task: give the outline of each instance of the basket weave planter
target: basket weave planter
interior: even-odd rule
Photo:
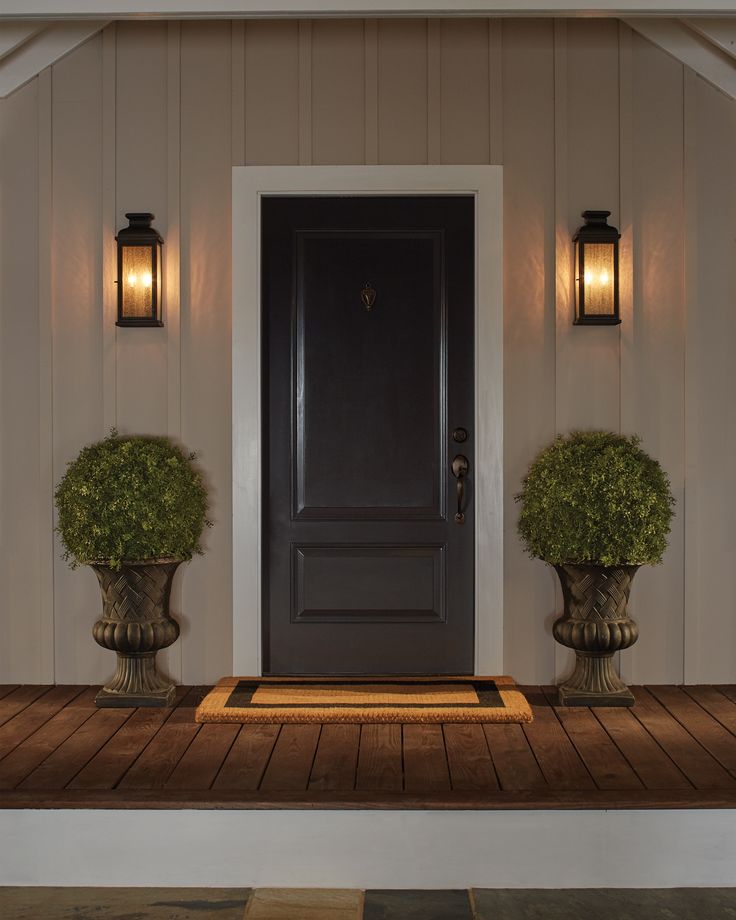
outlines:
[[[555,566],[562,588],[564,603],[564,614],[553,623],[553,635],[558,642],[576,651],[576,660],[574,672],[559,688],[560,704],[568,706],[632,706],[635,699],[614,669],[612,658],[613,654],[634,644],[638,638],[638,626],[628,615],[627,607],[632,579],[640,566],[628,565],[615,567],[564,564]]]
[[[169,603],[173,577],[182,560],[165,559],[138,563],[124,563],[119,571],[101,563],[91,564],[100,584],[103,603],[103,614],[93,627],[94,640],[101,646],[117,653],[117,669],[111,681],[96,695],[96,706],[102,707],[168,706],[173,702],[176,686],[157,672],[155,658],[157,651],[171,645],[179,636],[179,624],[169,616]]]

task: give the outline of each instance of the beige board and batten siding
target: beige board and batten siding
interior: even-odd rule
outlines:
[[[551,639],[550,626],[559,599],[551,571],[524,556],[516,536],[514,494],[529,460],[557,432],[588,425],[638,433],[670,473],[679,505],[665,565],[639,573],[632,599],[643,637],[620,661],[629,682],[736,681],[736,623],[728,573],[733,556],[736,506],[730,479],[736,436],[731,400],[736,389],[734,247],[736,105],[658,49],[613,20],[448,20],[135,22],[113,24],[1,103],[2,161],[0,352],[2,591],[1,681],[93,682],[110,675],[110,655],[94,646],[89,630],[100,606],[97,585],[89,570],[69,571],[49,539],[52,488],[77,450],[115,424],[123,431],[167,432],[198,452],[211,489],[214,528],[205,535],[207,554],[189,564],[174,597],[183,635],[165,661],[173,676],[189,683],[212,681],[231,670],[230,246],[231,166],[245,164],[500,163],[504,166],[505,668],[522,682],[551,682],[567,664]],[[609,208],[623,233],[622,246],[634,271],[625,279],[621,328],[573,328],[570,238],[583,208]],[[166,325],[162,330],[115,329],[111,238],[126,210],[151,209],[166,240]]]

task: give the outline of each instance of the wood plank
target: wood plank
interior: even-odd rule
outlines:
[[[66,705],[83,691],[83,686],[66,686],[54,687],[41,697],[4,724],[0,729],[0,758],[7,756],[13,749],[36,731]]]
[[[542,772],[550,787],[557,790],[582,790],[595,787],[595,783],[560,724],[541,691],[538,687],[527,687],[523,689],[532,708],[534,719],[532,723],[523,724],[522,728],[533,751]]]
[[[131,708],[99,709],[87,720],[20,784],[22,789],[44,789],[51,790],[64,788],[101,748],[120,728],[135,711]]]
[[[0,700],[6,696],[10,693],[17,689],[19,685],[15,684],[9,684],[5,685],[0,685]]]
[[[366,724],[361,726],[361,733],[356,782],[356,790],[378,792],[400,792],[403,788],[402,741],[401,724]]]
[[[210,788],[239,731],[239,725],[230,723],[208,723],[203,724],[165,784],[166,789],[185,790],[202,790]]]
[[[631,687],[637,704],[631,709],[636,717],[669,755],[682,772],[686,775],[697,789],[721,788],[735,788],[736,781],[667,711],[647,690],[641,687]]]
[[[457,791],[468,791],[500,788],[498,782],[482,725],[478,723],[463,724],[450,723],[442,725],[452,788]]]
[[[213,784],[213,789],[253,791],[257,790],[260,784],[280,730],[280,726],[275,724],[247,724],[242,726]]]
[[[672,790],[693,788],[690,782],[629,709],[596,707],[591,710],[642,781],[645,787],[650,790]]]
[[[307,789],[312,766],[320,734],[321,726],[314,724],[290,724],[282,726],[261,784],[261,789],[265,791],[295,791]]]
[[[602,726],[588,708],[555,706],[558,696],[557,687],[544,687],[544,693],[558,719],[599,789],[622,790],[643,788],[643,784],[632,768],[612,741]]]
[[[670,686],[657,686],[650,689],[651,693],[688,732],[728,770],[736,772],[736,738],[715,719],[678,687]]]
[[[50,690],[52,686],[48,685],[39,686],[37,685],[21,685],[0,701],[0,725],[3,725]]]
[[[543,790],[549,788],[520,724],[510,724],[496,723],[483,725],[484,731],[501,789],[505,791],[516,791]]]
[[[309,789],[325,791],[348,791],[354,789],[356,780],[356,772],[360,739],[360,724],[325,724],[322,729],[309,781]]]
[[[736,685],[716,685],[715,689],[717,690],[733,702],[736,702]]]
[[[0,789],[14,788],[78,729],[87,720],[95,713],[94,700],[98,688],[90,687],[49,720],[0,762]]]
[[[200,729],[200,725],[194,722],[194,711],[209,690],[207,687],[194,687],[189,691],[180,705],[171,715],[119,782],[118,788],[128,790],[154,789],[163,787],[166,781]]]
[[[685,692],[722,725],[732,733],[736,735],[736,702],[730,699],[713,687],[702,685],[682,688]]]
[[[404,724],[403,729],[404,787],[406,791],[420,794],[438,792],[451,789],[450,777],[442,730],[442,726],[438,724]]]
[[[269,793],[233,791],[193,790],[178,792],[155,790],[109,790],[9,791],[0,795],[0,808],[36,808],[177,809],[206,809],[219,808],[236,810],[299,809],[331,809],[464,810],[589,809],[621,810],[626,809],[693,809],[736,808],[736,793],[732,790],[693,790],[689,790],[577,791],[492,791],[465,793],[449,791],[429,794],[350,792],[285,791]]]
[[[135,711],[131,717],[123,726],[100,750],[69,784],[69,788],[112,789],[162,726],[170,718],[175,708],[140,708]],[[174,702],[174,707],[180,704],[187,692],[187,688],[179,686]]]

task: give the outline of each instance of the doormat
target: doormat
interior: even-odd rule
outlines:
[[[532,722],[532,713],[529,704],[510,677],[444,677],[274,678],[225,677],[221,679],[196,710],[196,722],[274,723],[388,723],[497,722]]]

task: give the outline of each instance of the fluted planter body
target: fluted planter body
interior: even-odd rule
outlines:
[[[639,565],[627,565],[610,567],[585,564],[555,565],[562,587],[565,613],[553,623],[553,635],[557,641],[575,651],[576,659],[574,672],[559,688],[560,703],[564,705],[603,706],[632,706],[635,699],[615,670],[612,659],[613,654],[634,644],[638,637],[638,626],[628,615],[628,602],[631,584]]]
[[[96,696],[97,707],[167,706],[173,701],[176,686],[157,672],[155,658],[157,651],[170,645],[179,637],[179,625],[169,614],[170,593],[174,575],[182,560],[168,559],[126,563],[118,570],[101,563],[92,563],[102,591],[103,614],[93,627],[94,640],[101,646],[117,653],[117,669],[112,679]]]

